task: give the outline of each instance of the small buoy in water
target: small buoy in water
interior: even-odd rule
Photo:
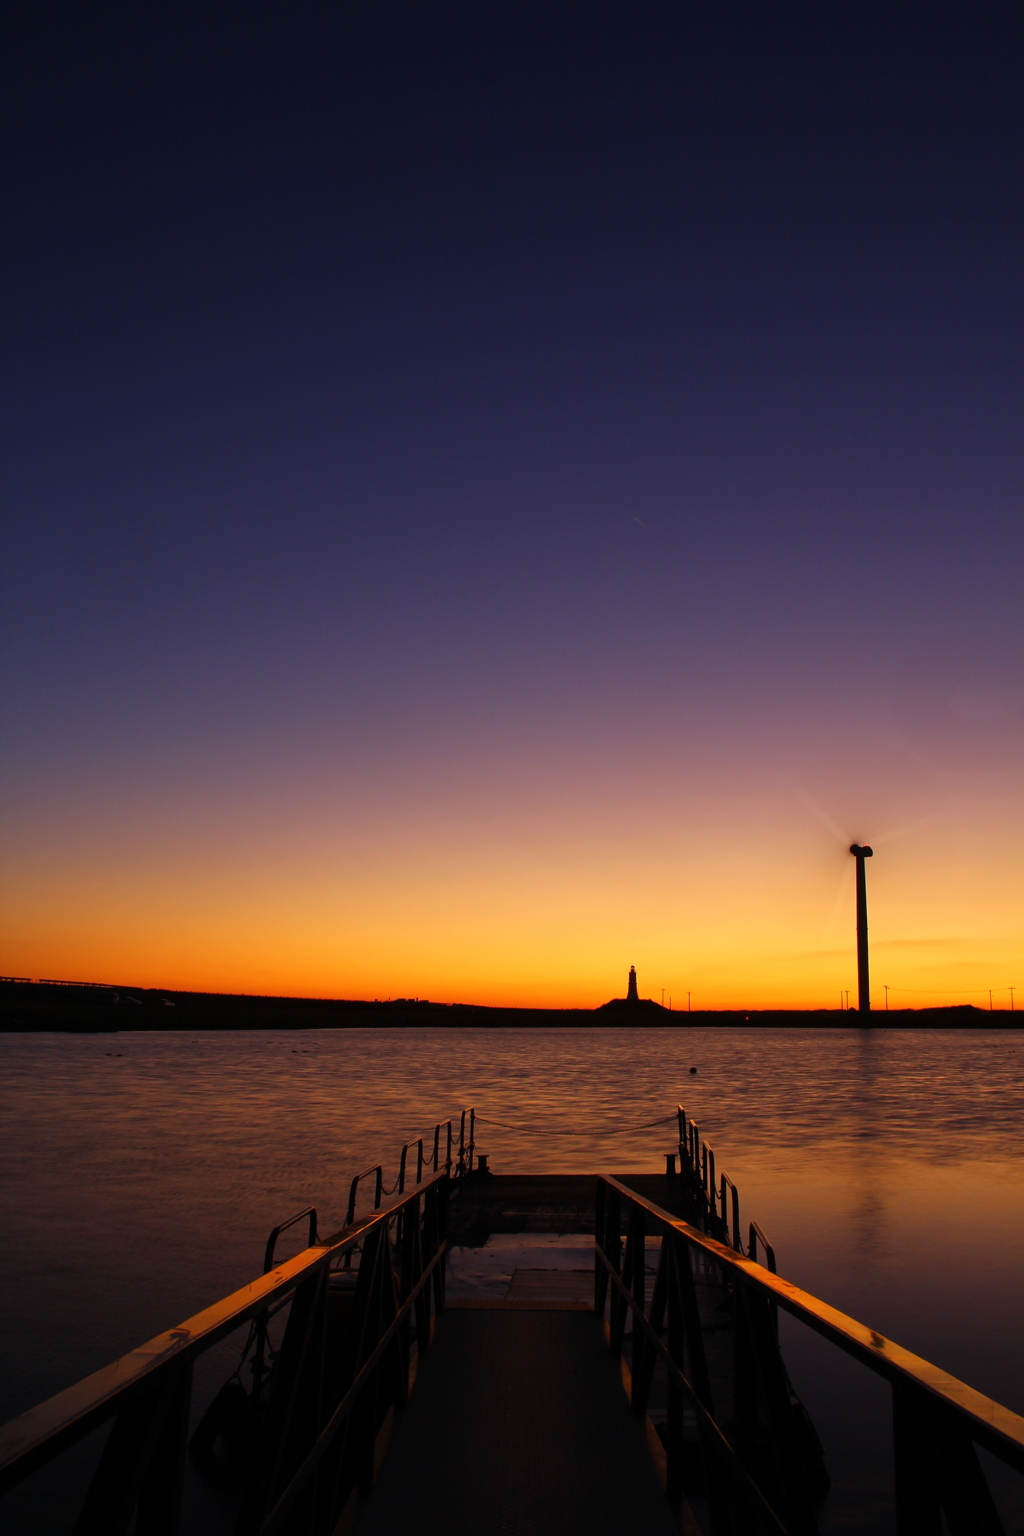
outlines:
[[[697,1069],[695,1066],[691,1066],[690,1071],[690,1075],[697,1075]]]

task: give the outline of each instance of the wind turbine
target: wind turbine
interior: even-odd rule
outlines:
[[[849,850],[856,860],[856,913],[858,968],[858,1012],[871,1013],[870,997],[865,859],[873,856],[873,850],[870,846],[853,843]]]

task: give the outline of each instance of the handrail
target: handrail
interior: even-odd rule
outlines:
[[[749,1240],[747,1256],[753,1261],[757,1263],[757,1240],[760,1239],[765,1253],[765,1263],[768,1270],[773,1274],[777,1273],[777,1264],[775,1251],[773,1246],[760,1225],[756,1220],[752,1220],[749,1225]],[[741,1245],[738,1251],[742,1252]]]
[[[462,1176],[472,1173],[475,1145],[475,1107],[468,1107],[461,1110],[460,1121],[459,1144],[457,1164],[458,1175]],[[466,1119],[469,1115],[469,1138],[467,1144],[466,1135]]]
[[[0,1426],[0,1494],[112,1416],[124,1401],[143,1392],[150,1377],[173,1360],[183,1365],[246,1322],[258,1316],[315,1273],[356,1248],[376,1228],[448,1176],[439,1171],[407,1195],[395,1197],[356,1224],[346,1226],[180,1324],[150,1340],[56,1395]]]
[[[700,1210],[701,1219],[706,1217],[711,1231],[725,1238],[738,1253],[743,1253],[739,1192],[734,1180],[724,1171],[717,1175],[714,1148],[702,1137],[697,1123],[688,1117],[682,1104],[677,1104],[676,1116],[678,1121],[680,1173],[688,1178],[690,1196]],[[759,1236],[768,1257],[768,1268],[775,1270],[775,1251],[761,1227],[754,1221],[750,1226],[750,1245],[748,1256],[757,1260],[756,1241]]]
[[[721,1219],[728,1233],[729,1229],[729,1219],[726,1214],[727,1206],[726,1192],[727,1186],[731,1193],[731,1214],[732,1220],[731,1237],[732,1247],[742,1253],[742,1231],[740,1219],[739,1192],[735,1183],[727,1173],[723,1170],[720,1175],[721,1185]]]
[[[416,1184],[420,1184],[424,1168],[431,1166],[436,1174],[441,1166],[440,1134],[443,1126],[446,1130],[444,1169],[458,1179],[473,1170],[475,1143],[475,1108],[467,1107],[461,1110],[458,1153],[453,1175],[453,1118],[434,1124],[432,1153],[425,1153],[426,1133],[409,1139],[400,1149],[398,1178],[391,1191],[405,1192],[409,1148],[417,1147],[417,1161]],[[361,1181],[371,1175],[375,1176],[374,1209],[379,1208],[384,1194],[383,1164],[379,1163],[360,1171],[351,1181],[346,1220],[349,1224],[354,1220],[358,1186]],[[469,1117],[469,1134],[466,1138],[467,1116]]]
[[[374,1210],[380,1209],[383,1193],[383,1165],[379,1163],[363,1170],[354,1177],[351,1182],[346,1218],[346,1225],[351,1225],[355,1218],[355,1209],[358,1186],[361,1180],[371,1174],[375,1174]]]
[[[1024,1418],[870,1328],[697,1229],[689,1223],[669,1213],[610,1175],[601,1175],[602,1182],[729,1271],[766,1293],[777,1305],[893,1384],[913,1386],[969,1422],[973,1439],[1024,1473]]]
[[[424,1138],[421,1136],[408,1141],[401,1147],[397,1189],[400,1194],[405,1191],[407,1163],[407,1155],[409,1148],[415,1146],[417,1150],[417,1164],[416,1183],[420,1183],[424,1164]]]
[[[317,1212],[314,1206],[305,1208],[274,1228],[269,1235],[265,1251],[263,1274],[268,1273],[274,1266],[274,1255],[277,1241],[280,1235],[307,1216],[309,1220],[308,1246],[313,1247],[317,1241]]]

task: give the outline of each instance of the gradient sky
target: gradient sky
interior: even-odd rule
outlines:
[[[515,5],[11,8],[3,56],[2,971],[6,974],[257,992],[587,1006],[623,992],[633,962],[644,994],[699,1006],[834,1005],[855,984],[852,839],[868,840],[874,1003],[986,1002],[1024,984],[1024,429],[1024,21],[1019,7]]]

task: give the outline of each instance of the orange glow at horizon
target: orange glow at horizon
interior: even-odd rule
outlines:
[[[628,965],[637,965],[641,995],[699,1008],[837,1007],[842,989],[855,1001],[854,861],[808,800],[781,777],[753,796],[740,773],[704,771],[683,796],[669,773],[650,773],[641,794],[625,792],[616,765],[510,789],[513,771],[483,776],[477,792],[422,783],[399,802],[392,786],[364,790],[356,814],[337,811],[329,791],[312,784],[300,808],[287,816],[259,792],[179,806],[154,832],[144,806],[75,813],[31,841],[15,838],[2,897],[2,972],[185,990],[367,999],[397,997],[510,1006],[592,1007],[624,992]],[[868,871],[873,1007],[883,1009],[886,983],[892,1008],[963,1002],[1010,1007],[1009,985],[1023,982],[1024,903],[1019,876],[1024,842],[1011,775],[993,772],[971,815],[941,797],[879,791],[879,805],[863,803],[845,837],[870,837],[876,852]],[[886,836],[884,809],[894,804],[902,824]]]

